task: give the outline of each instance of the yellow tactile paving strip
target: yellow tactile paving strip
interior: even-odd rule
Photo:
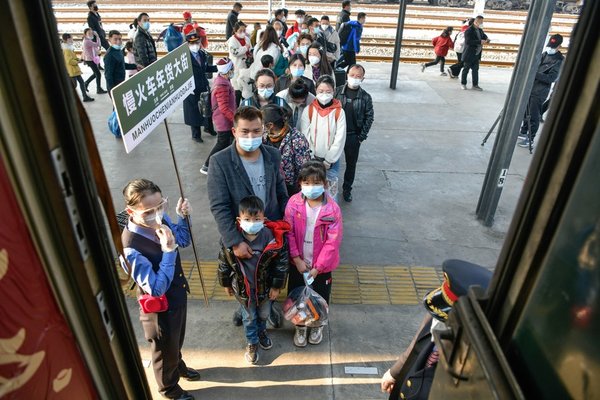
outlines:
[[[439,287],[442,277],[440,269],[432,267],[410,266],[365,266],[341,265],[333,274],[333,282],[331,303],[337,304],[404,305],[418,305],[429,290]],[[223,288],[217,282],[217,262],[201,262],[201,268],[209,300],[234,300],[234,298],[227,296]],[[195,267],[189,281],[191,292],[190,298],[197,299],[203,299],[200,281]],[[187,276],[194,265],[189,261],[183,261],[183,268]],[[125,290],[128,295],[133,295],[133,291],[129,291],[130,282]],[[283,293],[279,299],[285,299]]]

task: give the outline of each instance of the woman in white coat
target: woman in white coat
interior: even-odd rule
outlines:
[[[242,21],[238,21],[234,26],[234,33],[227,41],[229,53],[229,58],[233,61],[234,67],[234,74],[231,82],[236,94],[236,104],[240,103],[243,93],[251,94],[253,88],[248,83],[248,79],[244,77],[249,74],[245,73],[248,68],[246,60],[251,57],[251,42],[249,37],[246,32],[246,26]]]
[[[346,139],[346,119],[342,103],[333,97],[335,93],[335,84],[331,76],[323,75],[317,80],[316,89],[316,99],[304,109],[301,122],[302,132],[307,139],[309,143],[312,158],[322,161],[326,167],[330,194],[335,200],[337,197],[337,186],[340,164],[340,159],[343,152]]]
[[[267,25],[258,43],[254,50],[254,62],[250,68],[251,72],[251,77],[254,77],[257,72],[263,68],[261,61],[261,57],[267,54],[273,57],[274,66],[278,64],[277,63],[282,54],[283,50],[279,39],[275,30],[271,25]]]

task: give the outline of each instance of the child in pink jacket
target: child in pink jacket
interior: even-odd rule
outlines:
[[[289,254],[292,265],[289,272],[288,293],[298,287],[305,285],[303,273],[308,272],[315,279],[311,287],[329,303],[332,280],[331,272],[338,267],[340,257],[339,252],[342,240],[342,217],[340,207],[326,191],[327,182],[325,165],[319,161],[308,161],[302,168],[299,175],[299,181],[302,191],[294,195],[288,201],[284,218],[291,226],[291,230],[287,233],[289,245]],[[294,344],[299,347],[305,347],[307,343],[318,344],[323,340],[322,327],[311,328],[307,338],[307,326],[296,326],[296,331],[294,337]]]
[[[453,27],[446,27],[440,36],[436,37],[432,40],[436,57],[436,59],[428,63],[421,64],[422,72],[424,72],[427,67],[431,66],[436,65],[441,62],[440,68],[441,76],[447,76],[447,72],[444,72],[445,60],[449,50],[454,48],[454,44],[451,37],[453,31]]]

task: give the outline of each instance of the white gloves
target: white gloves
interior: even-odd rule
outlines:
[[[187,198],[185,199],[179,198],[178,203],[177,201],[176,211],[177,215],[183,218],[185,218],[185,216],[189,216],[192,212],[192,208]]]
[[[381,382],[381,391],[384,392],[390,393],[396,381],[392,376],[391,376],[389,368],[383,376]]]

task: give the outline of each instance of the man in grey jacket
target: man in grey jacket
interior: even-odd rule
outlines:
[[[235,140],[229,147],[213,155],[210,160],[207,185],[210,208],[216,222],[224,246],[233,248],[235,256],[241,259],[248,259],[253,256],[253,252],[236,225],[239,203],[244,198],[252,195],[260,197],[265,206],[265,217],[273,221],[282,219],[288,199],[288,195],[284,179],[281,173],[281,156],[279,150],[273,147],[262,145],[263,125],[261,111],[254,107],[241,106],[234,115],[234,126],[232,130]],[[281,316],[272,310],[270,323],[279,328]],[[241,326],[241,316],[237,312],[233,315],[235,325]]]
[[[265,216],[270,220],[278,220],[283,218],[284,213],[288,198],[285,182],[280,172],[281,156],[277,149],[262,145],[263,128],[261,111],[253,107],[241,107],[235,112],[233,134],[236,141],[227,148],[213,155],[210,160],[207,185],[210,208],[222,237],[223,244],[227,247],[233,247],[236,257],[244,259],[252,257],[252,252],[249,246],[244,242],[242,234],[237,228],[236,223],[239,202],[244,198],[251,195],[258,196],[265,203]]]

